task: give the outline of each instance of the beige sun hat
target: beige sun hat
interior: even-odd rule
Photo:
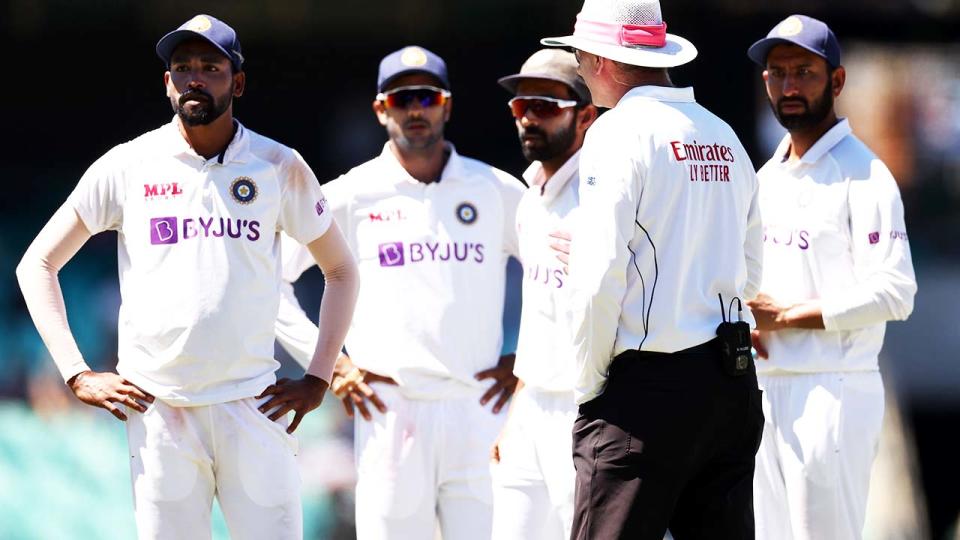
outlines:
[[[631,65],[656,68],[668,68],[683,65],[697,57],[697,50],[693,44],[682,37],[666,33],[666,25],[663,21],[659,0],[586,0],[577,18],[573,35],[542,39],[541,44],[556,47],[570,47]]]

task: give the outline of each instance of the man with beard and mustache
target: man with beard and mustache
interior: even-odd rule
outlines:
[[[65,381],[78,399],[126,421],[137,530],[140,538],[184,539],[209,538],[211,502],[216,495],[233,538],[302,538],[302,524],[296,439],[292,435],[305,414],[321,403],[350,322],[357,291],[356,263],[329,212],[315,176],[297,152],[249,130],[233,118],[233,99],[242,95],[245,83],[240,45],[234,29],[209,15],[198,15],[157,42],[156,52],[168,67],[163,79],[176,116],[170,123],[111,150],[88,169],[65,204],[52,217],[25,254],[16,272],[30,312]],[[93,234],[108,230],[118,231],[121,298],[117,373],[90,371],[70,331],[56,274]],[[328,279],[320,311],[321,329],[303,379],[276,381],[273,330],[279,302],[280,230],[303,242]]]
[[[437,519],[444,538],[489,540],[491,533],[492,493],[488,455],[505,416],[498,414],[514,391],[513,354],[501,356],[506,261],[518,252],[515,217],[523,186],[517,179],[486,164],[461,156],[444,137],[444,128],[451,115],[452,100],[446,66],[439,56],[421,47],[409,46],[387,55],[380,64],[374,111],[389,138],[379,156],[324,185],[329,210],[344,230],[358,262],[363,286],[332,387],[355,422],[355,451],[358,474],[356,493],[356,533],[359,540],[433,538]],[[316,338],[316,328],[291,301],[278,320],[278,338],[294,356],[302,358]],[[285,244],[284,277],[292,282],[313,263],[300,246]],[[492,412],[483,406],[493,399]]]
[[[761,293],[749,304],[758,323],[753,342],[760,360],[757,370],[766,420],[755,476],[756,537],[769,540],[852,539],[861,538],[872,463],[877,449],[884,407],[883,386],[877,364],[887,320],[904,320],[911,314],[916,286],[898,186],[886,166],[852,133],[848,120],[837,118],[833,103],[843,90],[846,73],[840,62],[840,48],[832,31],[822,21],[795,14],[782,21],[747,51],[750,58],[764,68],[763,77],[773,112],[788,132],[772,158],[760,170],[760,205],[764,221],[764,261]]]
[[[579,154],[586,132],[598,115],[584,81],[578,76],[576,59],[571,52],[545,48],[531,55],[517,74],[501,78],[498,83],[516,96],[508,102],[518,131],[523,155],[532,163],[523,175],[529,186],[517,211],[517,227],[524,272],[521,322],[514,373],[520,378],[504,430],[493,449],[494,471],[494,538],[527,540],[569,538],[573,514],[575,472],[570,451],[576,408],[574,396],[574,358],[563,337],[569,334],[566,275],[551,245],[558,240],[550,236],[567,229],[579,201]]]

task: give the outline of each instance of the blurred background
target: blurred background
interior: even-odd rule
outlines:
[[[370,110],[379,58],[405,45],[419,43],[447,59],[454,95],[454,115],[446,133],[460,151],[519,176],[525,167],[498,77],[515,72],[543,37],[570,33],[580,0],[371,0],[341,3],[300,0],[180,1],[123,1],[7,0],[0,4],[0,50],[4,51],[2,99],[6,129],[0,162],[0,351],[0,539],[134,538],[132,502],[123,426],[106,413],[79,406],[66,391],[27,314],[13,272],[28,243],[71,190],[87,166],[113,146],[167,122],[172,114],[162,86],[163,67],[153,48],[160,37],[201,11],[225,20],[238,31],[247,60],[248,88],[234,112],[249,127],[299,150],[323,182],[376,155],[386,138]],[[759,167],[784,134],[769,112],[758,69],[745,56],[747,47],[788,14],[803,13],[827,20],[842,42],[849,83],[838,103],[855,131],[892,169],[901,187],[919,286],[915,311],[908,322],[890,324],[881,361],[888,390],[887,424],[872,486],[867,539],[957,538],[960,468],[952,436],[960,424],[960,227],[960,0],[766,0],[661,0],[669,30],[688,38],[700,48],[700,58],[672,74],[677,85],[694,85],[699,101],[732,125]],[[332,397],[300,427],[306,538],[331,539],[352,538],[352,427]],[[116,364],[117,271],[115,234],[102,234],[94,238],[60,274],[71,323],[87,361],[96,369],[109,369]],[[314,268],[296,286],[308,313],[316,314],[323,279]],[[508,299],[506,349],[515,341],[517,298]],[[301,370],[278,348],[287,376]],[[221,518],[215,519],[214,537],[227,537]]]

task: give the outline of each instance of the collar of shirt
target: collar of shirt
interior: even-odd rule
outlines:
[[[378,159],[381,163],[384,169],[385,177],[389,181],[395,183],[409,182],[415,184],[424,184],[411,175],[401,164],[390,148],[389,140],[384,146],[382,151]],[[449,156],[445,165],[441,173],[441,177],[437,183],[442,183],[448,179],[461,179],[465,177],[463,163],[453,144],[449,142],[445,142],[445,147],[449,152]]]
[[[853,133],[848,120],[845,118],[836,123],[832,128],[822,135],[820,139],[802,156],[799,162],[805,164],[814,164],[818,161],[842,140]],[[780,159],[782,163],[786,162],[792,141],[789,133],[787,133],[779,145],[775,154]]]
[[[632,88],[623,96],[617,104],[619,106],[628,100],[637,99],[649,99],[664,102],[695,102],[694,91],[692,87],[687,87],[681,88],[645,85]]]
[[[231,141],[221,155],[211,158],[222,164],[232,162],[243,163],[247,162],[250,143],[248,131],[238,120],[234,119],[236,130]],[[168,141],[167,150],[174,156],[186,155],[205,162],[210,161],[195,152],[180,132],[178,117],[174,116],[172,120],[166,127],[165,137]]]
[[[545,205],[550,204],[564,189],[578,171],[579,167],[580,150],[578,149],[554,174],[547,182],[541,161],[533,161],[523,174],[523,178],[532,189],[539,188],[541,196],[539,200]]]

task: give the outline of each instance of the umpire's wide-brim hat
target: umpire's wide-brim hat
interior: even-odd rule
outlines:
[[[669,68],[686,64],[696,58],[697,50],[691,42],[679,36],[666,33],[666,25],[663,21],[659,0],[586,0],[577,18],[573,35],[541,39],[543,45],[558,47],[569,47],[631,65],[655,68]]]

